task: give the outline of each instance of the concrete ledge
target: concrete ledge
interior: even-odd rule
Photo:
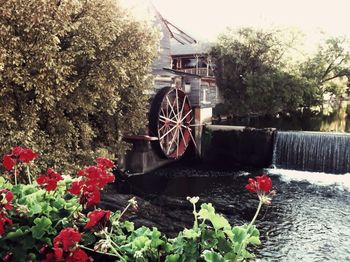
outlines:
[[[123,163],[123,168],[125,172],[129,175],[139,175],[147,173],[153,170],[170,163],[174,161],[169,159],[162,158],[155,152],[151,146],[152,139],[144,139],[140,135],[140,137],[132,139],[128,139],[128,142],[132,142],[132,146],[131,150],[127,151],[126,155],[124,156]]]

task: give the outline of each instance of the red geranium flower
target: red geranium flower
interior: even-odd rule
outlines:
[[[3,261],[6,262],[12,261],[11,260],[11,258],[13,254],[12,252],[7,252],[3,258]]]
[[[28,163],[38,157],[38,154],[32,151],[31,149],[17,146],[12,149],[12,155],[17,157],[19,161],[24,163]]]
[[[61,261],[57,259],[56,260],[56,256],[54,252],[50,252],[46,254],[45,259],[44,259],[40,262],[52,262]]]
[[[28,163],[38,157],[38,154],[32,151],[31,149],[17,146],[13,148],[11,154],[4,155],[3,160],[3,166],[8,170],[12,170],[13,168],[17,163],[16,161],[22,162],[24,163]]]
[[[105,168],[109,168],[113,166],[112,161],[104,158],[97,158],[98,166],[89,166],[79,171],[77,175],[81,177],[79,181],[73,182],[68,190],[71,193],[75,195],[80,195],[80,203],[85,207],[89,207],[98,204],[100,200],[100,194],[99,190],[102,190],[106,183],[110,183],[115,181],[115,176],[111,173],[105,170]]]
[[[4,155],[3,160],[3,166],[8,170],[12,170],[15,165],[16,165],[16,161],[11,158],[11,155]]]
[[[114,166],[114,164],[110,159],[102,157],[98,157],[96,160],[97,164],[100,168],[105,169],[113,168]]]
[[[55,248],[61,248],[64,250],[63,251],[67,252],[73,249],[81,239],[81,234],[76,230],[72,228],[64,228],[59,234],[59,235],[54,238],[53,243]]]
[[[12,225],[12,220],[7,217],[8,216],[4,214],[0,214],[0,235],[3,235],[5,232],[5,226],[8,225]]]
[[[85,208],[93,206],[99,203],[100,201],[100,192],[97,187],[91,186],[84,186],[83,189],[83,191],[80,197],[80,202]]]
[[[276,193],[274,190],[270,191],[272,187],[272,182],[269,176],[265,175],[261,175],[263,176],[256,176],[255,179],[251,178],[248,179],[248,184],[246,185],[246,189],[251,192],[253,193],[257,193],[258,196],[260,201],[265,204],[270,204],[271,202],[271,197]]]
[[[49,262],[57,261],[80,262],[85,262],[90,260],[86,253],[78,247],[78,243],[81,239],[81,234],[76,230],[72,228],[64,228],[59,234],[59,235],[54,238],[53,243],[54,247],[53,248],[53,252],[47,254],[44,261]]]
[[[261,176],[257,176],[255,177],[256,181],[254,179],[250,178],[248,179],[248,183],[246,186],[247,190],[251,191],[249,192],[254,192],[258,193],[261,192],[268,193],[270,190],[272,186],[272,182],[269,176],[265,175]]]
[[[81,262],[92,261],[88,256],[82,249],[78,248],[74,250],[69,256],[65,258],[65,262]]]
[[[102,225],[106,223],[109,219],[111,212],[112,211],[100,210],[94,210],[88,214],[89,221],[88,222],[85,226],[85,227],[83,228],[88,229],[92,227]]]
[[[62,176],[54,171],[53,169],[49,168],[46,173],[38,177],[36,180],[39,185],[45,186],[46,190],[48,191],[55,190],[57,186],[58,181],[63,180]]]
[[[53,248],[53,252],[50,252],[46,254],[45,258],[40,262],[53,262],[62,261],[62,260],[66,262],[83,262],[92,261],[88,256],[82,249],[78,248],[77,248],[70,252],[65,252],[60,248]]]
[[[78,175],[86,177],[85,178],[86,184],[89,185],[94,185],[101,189],[105,186],[105,184],[114,182],[116,177],[112,174],[97,166],[90,166],[83,169],[78,172]]]
[[[85,184],[84,185],[84,181],[74,181],[71,185],[71,186],[68,190],[71,194],[78,195],[82,193],[82,189]]]
[[[0,194],[1,198],[0,207],[8,210],[12,210],[13,206],[12,205],[12,201],[14,197],[13,193],[10,191],[6,189],[2,189],[1,191],[0,189]]]

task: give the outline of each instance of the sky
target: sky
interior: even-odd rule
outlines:
[[[334,35],[346,35],[350,37],[350,0],[253,0],[150,0],[164,17],[190,35],[198,39],[205,40],[214,40],[219,33],[224,31],[228,27],[240,27],[244,26],[263,27],[279,26],[300,28],[307,33],[315,33],[321,30]],[[129,3],[134,2],[141,4],[149,0],[121,0]]]

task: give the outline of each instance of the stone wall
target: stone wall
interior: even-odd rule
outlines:
[[[233,126],[206,125],[203,129],[201,151],[202,159],[207,163],[227,167],[267,167],[271,165],[273,149],[273,140],[275,129],[261,129]]]

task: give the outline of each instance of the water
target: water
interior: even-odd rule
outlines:
[[[332,175],[321,173],[315,173],[276,169],[264,170],[270,174],[277,193],[271,205],[263,207],[256,224],[261,233],[262,245],[254,249],[257,256],[256,261],[288,262],[303,261],[307,262],[330,261],[350,261],[350,174],[340,175]],[[217,211],[225,215],[232,224],[238,224],[249,223],[255,212],[258,202],[255,195],[249,192],[244,188],[248,178],[260,174],[263,170],[251,170],[247,172],[217,171],[201,167],[171,166],[143,176],[135,177],[119,182],[116,190],[122,193],[132,193],[138,196],[140,208],[137,216],[133,217],[136,222],[145,223],[149,226],[157,226],[171,237],[185,227],[191,227],[193,223],[191,205],[184,199],[188,196],[200,196],[200,202],[212,202]],[[112,204],[115,192],[109,196]]]
[[[332,106],[326,104],[321,114],[320,109],[314,111],[307,109],[293,113],[287,113],[285,114],[281,113],[274,116],[262,116],[240,117],[230,117],[225,120],[218,121],[218,119],[214,120],[215,124],[246,126],[260,128],[268,128],[273,127],[279,130],[311,131],[332,132],[350,132],[350,101],[343,101]],[[221,112],[215,108],[214,111],[214,115],[222,114],[225,112]]]
[[[273,158],[273,164],[282,168],[291,169],[328,172],[329,173],[345,173],[350,171],[350,134],[334,133],[308,132],[278,131],[275,138]]]

